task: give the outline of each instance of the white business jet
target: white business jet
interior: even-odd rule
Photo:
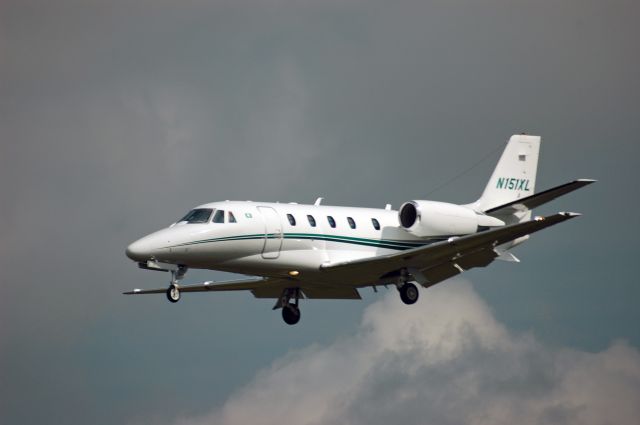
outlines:
[[[170,302],[178,302],[182,293],[250,290],[256,298],[277,298],[274,309],[282,309],[282,317],[287,324],[296,324],[300,318],[299,300],[303,298],[316,299],[360,299],[359,288],[395,285],[404,304],[414,304],[420,295],[415,282],[426,288],[474,267],[485,267],[495,260],[519,261],[509,250],[527,240],[530,234],[580,215],[576,213],[566,212],[531,219],[532,209],[595,181],[588,179],[580,179],[534,194],[540,137],[528,135],[514,135],[510,139],[481,197],[474,203],[463,205],[424,200],[407,201],[396,211],[389,205],[384,209],[329,206],[321,205],[321,197],[312,205],[238,201],[215,202],[198,206],[172,225],[133,242],[126,250],[126,255],[144,269],[171,272],[171,279],[168,288],[146,290],[136,289],[125,294],[165,294]],[[189,268],[217,270],[255,276],[250,278],[228,282],[208,282],[186,285],[180,283]]]

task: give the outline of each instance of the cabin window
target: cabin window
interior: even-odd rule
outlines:
[[[347,222],[348,220],[349,226],[353,229],[357,228],[356,227],[356,224],[353,218],[351,217],[347,217]]]
[[[376,218],[372,218],[371,220],[374,228],[376,230],[380,230],[380,225],[377,219]]]
[[[287,214],[287,216],[288,220],[292,227],[296,225],[296,221],[293,215],[291,214]]]
[[[327,218],[329,225],[333,228],[337,227],[336,226],[336,223],[333,217],[331,216],[327,216]]]
[[[212,213],[213,209],[203,208],[199,208],[201,209],[196,209],[192,210],[177,222],[198,223],[207,223]]]
[[[230,210],[228,213],[228,222],[231,223],[237,223],[236,219],[234,215]]]
[[[308,220],[311,227],[316,227],[316,223],[315,218],[311,215],[307,215]]]
[[[223,210],[216,210],[212,222],[215,223],[224,223],[224,215],[225,211]]]

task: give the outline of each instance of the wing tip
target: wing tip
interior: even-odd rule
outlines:
[[[132,295],[137,294],[141,292],[141,289],[137,289],[137,288],[131,291],[127,291],[122,293],[122,294],[127,295]]]
[[[581,179],[577,179],[576,182],[581,182],[587,184],[589,184],[597,182],[599,180],[594,179],[584,178],[579,178]]]
[[[578,217],[583,215],[581,213],[573,212],[559,212],[558,214],[568,218],[573,218]]]

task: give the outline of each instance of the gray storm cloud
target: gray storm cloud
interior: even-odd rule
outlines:
[[[261,0],[225,1],[111,0],[0,0],[0,200],[0,424],[82,424],[204,422],[276,421],[321,422],[465,422],[472,411],[489,422],[501,406],[507,419],[531,412],[540,422],[585,417],[600,408],[601,417],[621,418],[640,392],[619,390],[632,371],[615,380],[615,367],[638,364],[635,350],[620,342],[597,354],[548,347],[553,345],[600,352],[619,337],[640,348],[637,264],[639,154],[640,57],[638,51],[640,4],[637,0],[590,1],[337,1]],[[460,203],[476,200],[498,158],[486,154],[499,151],[511,134],[523,131],[543,135],[539,175],[540,190],[580,177],[598,178],[598,185],[554,202],[535,214],[567,210],[585,213],[583,218],[536,236],[516,254],[524,260],[516,267],[501,263],[471,274],[479,294],[495,312],[499,325],[483,305],[457,283],[428,290],[418,306],[406,310],[394,296],[370,308],[361,326],[357,319],[377,296],[366,291],[364,302],[305,301],[301,326],[285,327],[270,300],[254,300],[249,293],[194,295],[171,307],[162,296],[131,299],[120,292],[167,285],[168,275],[141,270],[123,254],[128,243],[172,222],[196,204],[227,199],[311,203],[321,195],[325,205],[380,207],[418,198]],[[231,278],[212,271],[192,270],[187,283]],[[535,330],[537,339],[505,331]],[[262,369],[290,350],[291,354],[266,370]],[[461,331],[442,334],[449,322]]]
[[[178,420],[178,425],[223,424],[369,424],[539,424],[543,423],[574,424],[634,423],[640,415],[640,351],[621,341],[614,342],[604,351],[592,353],[572,349],[545,346],[528,334],[513,334],[494,318],[489,308],[466,281],[458,280],[423,292],[421,302],[410,308],[403,306],[394,292],[367,308],[356,333],[325,346],[313,345],[280,358],[270,367],[258,373],[249,384],[229,398],[224,405],[204,417]]]

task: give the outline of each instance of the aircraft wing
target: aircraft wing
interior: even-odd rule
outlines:
[[[530,210],[553,200],[558,197],[562,196],[573,191],[590,184],[596,182],[596,180],[588,179],[579,179],[568,183],[548,189],[530,196],[523,198],[486,210],[485,213],[491,215],[505,215],[512,214],[517,212]]]
[[[248,290],[257,291],[279,287],[280,291],[276,297],[280,295],[282,288],[286,286],[286,279],[262,278],[257,278],[253,277],[247,279],[222,282],[218,282],[208,281],[196,284],[184,285],[179,285],[180,292],[196,292],[219,291],[233,291]],[[128,295],[155,294],[167,292],[167,288],[150,289],[148,290],[136,289],[122,293]]]
[[[260,278],[251,278],[251,279],[232,281],[218,283],[211,281],[188,285],[179,285],[180,292],[196,292],[219,291],[226,291],[249,290],[259,287],[259,283],[263,283],[268,279]],[[131,295],[157,294],[166,292],[168,288],[151,289],[146,290],[140,289],[135,289],[131,291],[124,292],[122,294]]]
[[[274,278],[266,277],[264,278],[250,278],[242,280],[229,281],[225,282],[217,282],[209,281],[196,284],[184,285],[179,285],[179,289],[181,293],[192,292],[225,291],[238,291],[247,290],[251,291],[256,298],[279,298],[285,288],[300,287],[304,296],[301,298],[324,299],[361,299],[357,289],[350,287],[303,282],[296,280],[284,278]],[[140,289],[124,292],[123,294],[129,295],[162,294],[166,293],[167,289],[167,288],[150,289],[146,290]]]
[[[382,256],[326,265],[322,267],[326,278],[331,281],[349,282],[355,286],[368,286],[393,282],[399,270],[407,269],[423,286],[427,287],[474,267],[484,267],[502,253],[494,248],[500,245],[559,223],[581,215],[569,212],[562,212],[544,218],[540,217],[532,220],[443,241],[397,253]]]

